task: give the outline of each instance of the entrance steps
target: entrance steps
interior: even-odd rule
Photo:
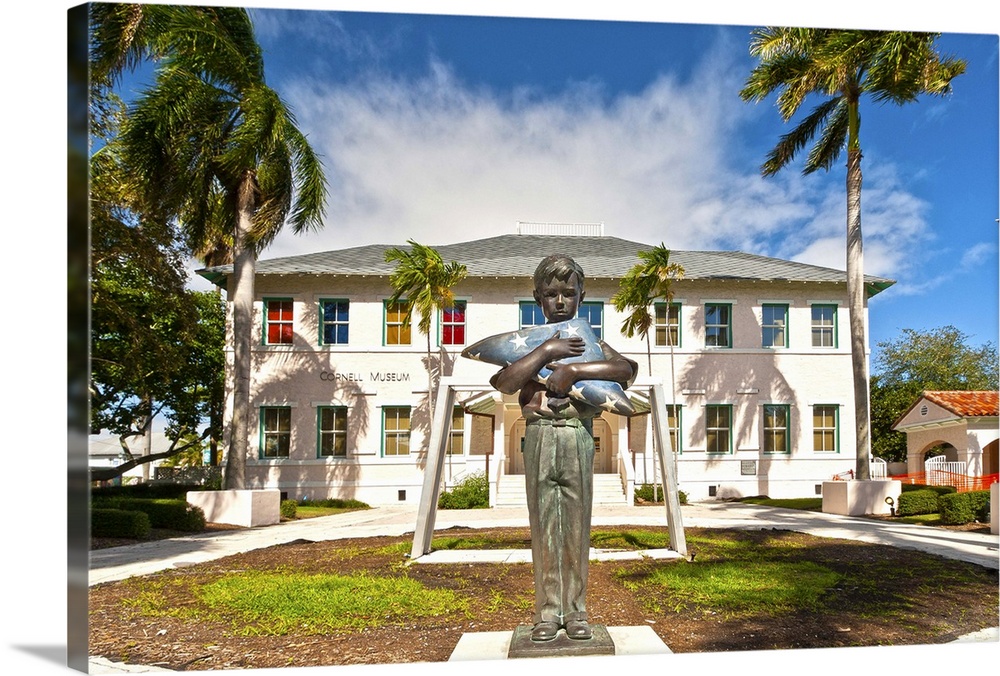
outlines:
[[[625,493],[620,476],[616,474],[594,474],[594,504],[626,504]],[[527,505],[523,475],[505,475],[501,479],[497,493],[497,499],[495,507],[522,507]]]

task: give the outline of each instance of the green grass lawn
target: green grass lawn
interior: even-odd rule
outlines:
[[[333,515],[353,511],[364,508],[350,507],[328,507],[307,505],[309,506],[298,505],[296,509],[296,518],[302,519],[305,518],[312,518]]]
[[[822,497],[797,498],[783,499],[774,499],[763,496],[756,496],[741,499],[740,502],[768,506],[813,511],[822,511]]]

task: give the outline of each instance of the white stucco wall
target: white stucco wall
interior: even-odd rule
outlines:
[[[848,321],[843,285],[792,283],[681,281],[674,286],[682,309],[682,344],[674,349],[653,347],[652,375],[663,379],[669,397],[673,373],[673,396],[682,409],[681,449],[678,458],[678,481],[692,499],[765,494],[775,497],[812,496],[820,483],[854,467],[854,432]],[[287,275],[257,277],[248,480],[254,488],[278,488],[292,497],[353,497],[373,503],[398,503],[403,489],[407,504],[419,501],[427,421],[426,339],[413,326],[411,346],[383,346],[383,301],[390,295],[386,279]],[[468,279],[456,289],[457,298],[468,301],[466,344],[519,326],[518,300],[531,300],[530,279]],[[587,280],[587,301],[604,301],[604,339],[639,364],[640,375],[647,375],[646,343],[639,337],[628,339],[618,333],[622,320],[609,301],[617,287],[617,280]],[[261,405],[290,406],[292,422],[291,447],[288,459],[260,460],[257,414]],[[316,407],[337,404],[348,407],[348,458],[317,459]],[[263,298],[291,298],[294,302],[294,344],[261,346],[262,302]],[[383,406],[412,406],[411,456],[382,457],[381,411]],[[318,346],[318,300],[328,298],[350,299],[350,340],[347,346]],[[773,456],[762,453],[762,405],[786,404],[791,414],[791,453]],[[708,454],[705,450],[705,407],[716,403],[733,406],[732,453]],[[761,348],[760,302],[789,304],[789,348]],[[704,302],[724,302],[732,305],[732,348],[704,348]],[[835,405],[839,411],[839,451],[818,453],[812,451],[812,406]],[[831,349],[811,347],[811,304],[838,304],[837,345]],[[495,367],[459,357],[462,346],[445,348],[445,375],[482,383],[486,392]],[[449,478],[485,468],[484,455],[470,455],[473,434],[466,432],[464,456],[449,458]],[[628,439],[609,418],[614,455],[631,459]],[[634,448],[641,477],[651,470],[647,448]],[[479,424],[476,444],[483,444],[491,434]],[[432,345],[436,360],[440,355],[435,320]],[[503,423],[510,430],[517,417],[516,406]],[[636,433],[631,441],[646,444],[647,435]],[[466,415],[465,430],[472,428],[471,416]]]

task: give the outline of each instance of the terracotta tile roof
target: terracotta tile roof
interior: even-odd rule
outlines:
[[[925,391],[922,396],[929,401],[939,405],[957,415],[963,417],[973,417],[996,416],[1000,415],[1000,392],[994,391]]]

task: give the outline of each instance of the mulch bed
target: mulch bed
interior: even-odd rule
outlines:
[[[147,576],[93,586],[90,591],[90,654],[113,660],[183,670],[234,669],[446,661],[464,632],[508,631],[531,621],[532,581],[530,564],[421,564],[405,566],[402,555],[385,553],[385,545],[411,541],[412,537],[385,537],[318,542],[298,541]],[[744,531],[713,529],[711,533],[781,551],[786,560],[810,561],[852,577],[870,570],[899,572],[883,576],[876,585],[841,585],[830,591],[821,610],[780,615],[750,614],[734,616],[672,601],[668,590],[657,592],[656,598],[629,590],[621,579],[641,579],[659,565],[698,565],[697,563],[642,561],[591,563],[589,578],[588,606],[592,622],[609,626],[651,626],[674,653],[941,643],[996,624],[998,609],[998,571],[913,551],[846,540],[825,539],[779,530]],[[320,635],[244,636],[235,631],[233,621],[191,620],[182,615],[145,615],[130,602],[155,581],[171,607],[186,609],[199,604],[191,588],[234,571],[250,569],[346,574],[363,571],[378,576],[408,576],[426,586],[451,589],[469,599],[468,612],[428,618],[407,618],[394,624],[359,630],[335,631]],[[529,546],[527,529],[454,530],[436,532],[436,537],[484,533],[505,538],[505,546]],[[933,584],[933,570],[963,571],[962,584],[943,586]],[[688,543],[709,531],[686,528]],[[917,580],[912,571],[930,571]],[[712,555],[697,553],[699,563]]]

